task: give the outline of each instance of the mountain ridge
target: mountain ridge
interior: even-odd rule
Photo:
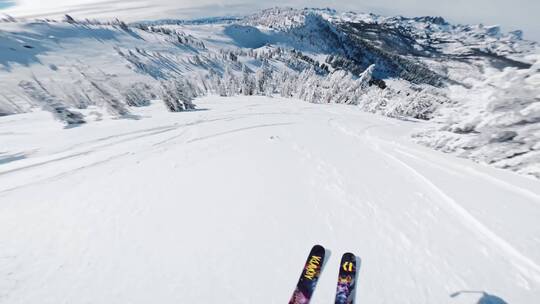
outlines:
[[[147,105],[151,99],[161,99],[172,112],[193,109],[193,99],[209,94],[225,96],[244,95],[276,95],[319,103],[338,103],[353,104],[366,111],[403,119],[417,119],[437,122],[422,142],[437,142],[436,147],[441,147],[441,139],[432,137],[446,120],[439,118],[456,106],[465,109],[472,100],[455,95],[461,88],[471,93],[486,90],[482,83],[496,83],[496,87],[503,86],[501,82],[490,82],[490,76],[510,70],[530,70],[527,75],[537,76],[535,54],[539,53],[538,43],[523,39],[520,32],[503,33],[499,27],[476,25],[452,25],[441,17],[387,17],[371,14],[349,12],[341,13],[331,9],[313,9],[271,8],[243,17],[222,17],[193,20],[164,20],[127,23],[120,21],[78,20],[68,16],[63,20],[45,20],[23,21],[7,17],[0,20],[0,40],[4,48],[0,49],[0,76],[3,80],[0,96],[0,114],[4,115],[27,112],[37,107],[48,110],[66,126],[77,126],[90,119],[79,113],[90,107],[102,117],[134,118],[130,115],[130,107]],[[506,138],[503,143],[491,142],[496,150],[512,141],[521,149],[528,147],[523,155],[537,157],[538,151],[532,143],[537,140],[535,111],[527,110],[526,124],[500,125],[493,129],[472,129],[467,136],[479,133],[484,138]],[[445,126],[451,136],[463,136],[459,128]],[[470,149],[471,142],[450,149]],[[509,131],[518,133],[513,137],[497,136]],[[522,101],[506,100],[521,109]],[[534,103],[534,98],[527,95],[525,104]],[[485,110],[490,116],[491,107],[486,105]],[[512,105],[504,108],[512,112]],[[510,167],[524,167],[521,163]]]

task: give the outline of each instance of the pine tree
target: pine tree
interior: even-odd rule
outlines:
[[[254,95],[255,83],[253,76],[248,70],[247,66],[243,65],[242,68],[242,75],[241,90],[243,95]]]

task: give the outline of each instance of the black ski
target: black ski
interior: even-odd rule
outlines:
[[[353,304],[354,300],[354,292],[356,280],[356,258],[354,254],[350,253],[345,253],[342,257],[340,267],[337,285],[335,304]]]
[[[319,245],[315,245],[312,249],[309,255],[295,290],[288,304],[308,304],[311,298],[315,288],[322,269],[323,264],[325,255],[325,248]]]

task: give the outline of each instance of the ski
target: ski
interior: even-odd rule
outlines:
[[[356,280],[356,258],[354,254],[350,253],[345,253],[342,257],[339,271],[336,294],[335,304],[353,304],[354,300],[354,292]]]
[[[315,245],[311,250],[305,265],[294,292],[288,304],[308,304],[311,298],[315,288],[323,266],[325,254],[325,248],[319,245]]]

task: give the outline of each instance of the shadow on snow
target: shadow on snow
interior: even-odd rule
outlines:
[[[509,304],[501,298],[497,296],[488,293],[484,291],[457,291],[449,296],[453,298],[465,293],[471,294],[481,294],[481,299],[480,297],[476,303],[477,304]]]

